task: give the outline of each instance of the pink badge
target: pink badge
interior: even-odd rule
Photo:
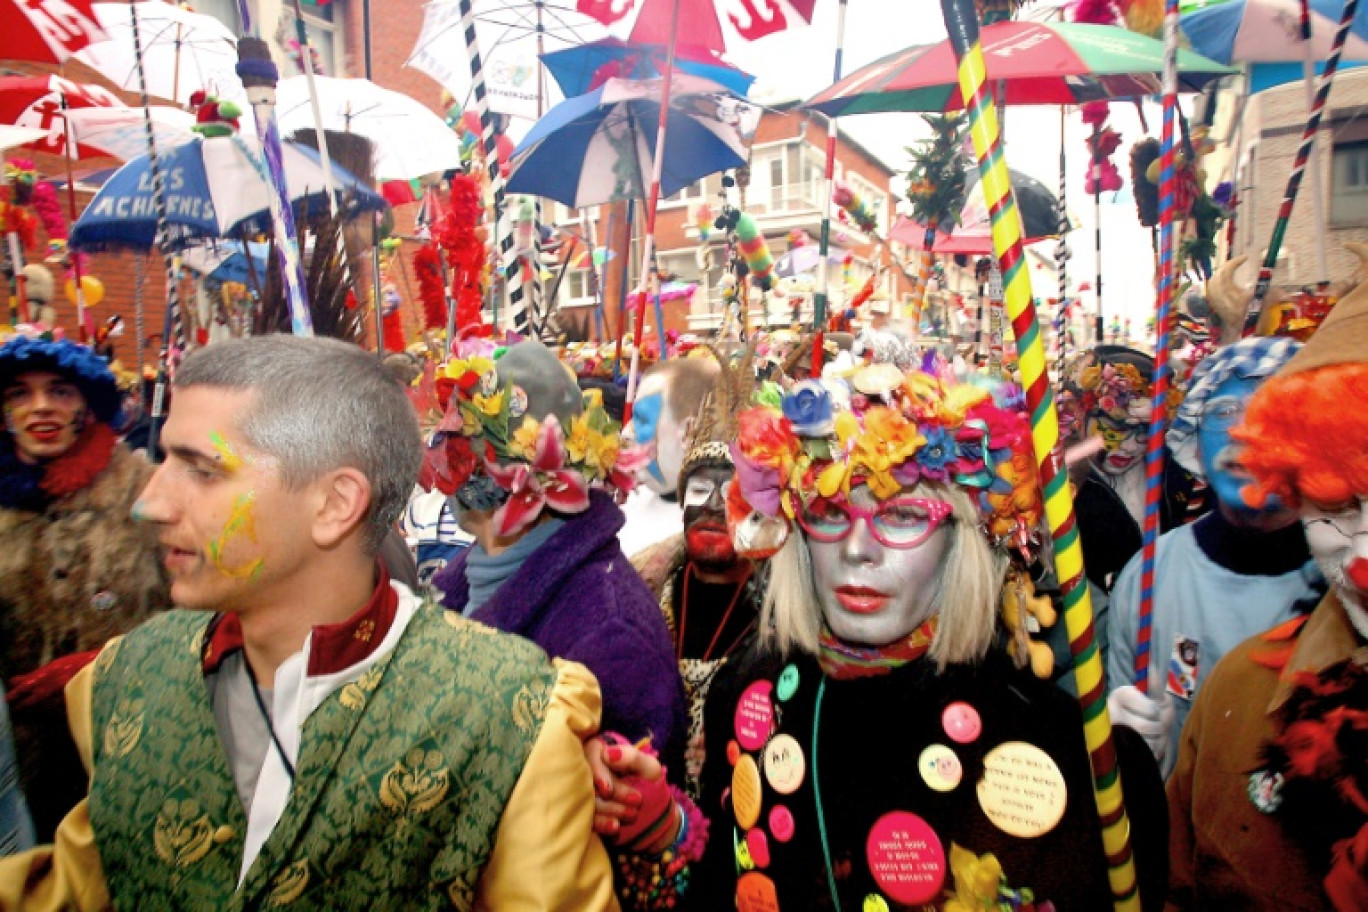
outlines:
[[[966,702],[955,702],[946,707],[942,716],[943,727],[948,737],[957,743],[966,744],[976,740],[982,732],[982,722],[979,713]]]
[[[943,847],[938,837],[923,819],[911,813],[898,811],[886,814],[877,821],[869,833],[866,845],[867,860],[871,873],[881,890],[897,903],[912,905],[928,903],[939,897],[945,879],[946,863]]]
[[[773,710],[771,698],[773,687],[771,682],[763,680],[754,682],[746,689],[738,703],[734,719],[734,725],[737,739],[743,749],[750,751],[760,750],[768,740],[773,726]]]
[[[764,831],[758,827],[752,829],[747,833],[746,840],[747,847],[751,858],[757,868],[768,868],[771,859],[767,836]]]
[[[769,827],[774,838],[780,842],[787,842],[793,837],[795,830],[795,823],[791,812],[785,807],[781,805],[776,805],[769,814]]]

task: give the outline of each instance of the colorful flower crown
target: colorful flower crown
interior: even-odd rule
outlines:
[[[1099,413],[1104,414],[1118,422],[1147,422],[1149,418],[1150,400],[1152,396],[1152,385],[1145,380],[1137,367],[1127,363],[1094,363],[1081,371],[1078,383],[1083,393],[1082,402],[1085,413],[1092,414]]]
[[[624,449],[620,442],[620,425],[607,416],[598,389],[583,392],[583,409],[564,429],[554,413],[539,420],[528,413],[528,396],[517,384],[504,384],[495,370],[494,351],[477,342],[474,350],[439,367],[435,375],[439,400],[445,401],[445,411],[427,451],[423,480],[446,494],[455,493],[481,471],[511,495],[494,515],[496,534],[505,536],[517,533],[535,521],[545,506],[562,513],[577,513],[589,508],[589,489],[599,487],[628,491],[634,484],[634,474],[649,461],[649,452],[641,448]]]
[[[802,381],[783,395],[779,408],[762,404],[739,415],[739,434],[732,448],[738,490],[750,507],[768,517],[794,520],[797,511],[817,497],[832,497],[863,481],[878,499],[887,499],[922,480],[956,485],[968,492],[978,505],[984,530],[994,542],[1028,547],[1042,514],[1028,425],[1019,388],[1003,384],[994,389],[919,370],[901,371],[892,365],[875,363],[856,371],[847,387],[844,381]]]

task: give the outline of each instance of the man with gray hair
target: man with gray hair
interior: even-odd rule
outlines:
[[[405,586],[392,582],[376,555],[415,483],[422,454],[417,422],[402,388],[372,355],[334,340],[268,336],[214,344],[185,360],[162,440],[167,455],[134,510],[157,528],[177,609],[109,644],[66,690],[72,730],[91,773],[89,796],[61,823],[55,844],[0,862],[0,908],[152,909],[365,908],[615,909],[608,858],[591,831],[594,794],[579,742],[597,727],[600,694],[591,674],[576,664],[551,661],[536,647],[420,602]]]

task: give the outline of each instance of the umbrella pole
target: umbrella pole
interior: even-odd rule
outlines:
[[[1068,289],[1067,266],[1071,256],[1067,238],[1070,227],[1066,204],[1067,182],[1066,131],[1067,119],[1066,106],[1061,106],[1059,172],[1059,236],[1055,252],[1056,271],[1058,290],[1058,300],[1053,329],[1055,352],[1056,376],[1062,378],[1065,358],[1067,357],[1066,330],[1068,310]]]
[[[491,246],[491,257],[494,262],[493,275],[498,275],[504,260],[514,247],[514,227],[511,219],[504,217],[506,205],[504,183],[497,145],[497,134],[489,107],[482,60],[476,31],[472,0],[459,0],[459,8],[472,80],[472,92],[481,125],[481,142],[493,197],[493,233],[496,241]],[[504,277],[509,296],[509,305],[514,317],[514,330],[526,331],[527,315],[523,305],[523,292],[519,271],[515,269]],[[495,287],[492,291],[492,319],[496,332],[499,327],[499,291]]]
[[[678,33],[681,0],[673,0],[668,49],[663,80],[651,185],[648,192],[645,235],[643,245],[641,288],[637,293],[636,308],[636,321],[624,416],[624,423],[630,419],[640,368],[640,353],[646,300],[649,293],[658,293],[658,284],[655,228],[665,153],[670,102]],[[659,326],[658,331],[662,354],[665,349],[664,326]]]
[[[1310,156],[1348,34],[1352,26],[1358,5],[1358,0],[1345,0],[1342,15],[1297,151],[1270,241],[1258,277],[1245,322],[1245,335],[1251,334],[1256,326],[1272,283],[1273,273],[1305,169]]]
[[[1160,522],[1167,410],[1161,405],[1166,402],[1170,383],[1169,354],[1171,313],[1176,287],[1175,248],[1178,236],[1176,148],[1178,144],[1176,137],[1178,116],[1177,99],[1178,0],[1167,0],[1164,23],[1163,120],[1160,163],[1161,173],[1160,187],[1159,276],[1156,315],[1157,338],[1151,414],[1146,459],[1146,489],[1144,513],[1140,597],[1135,648],[1133,684],[1143,691],[1148,691],[1155,567]]]
[[[588,279],[591,295],[594,300],[594,318],[596,326],[591,327],[591,331],[596,329],[598,339],[601,344],[604,340],[605,321],[603,287],[606,281],[606,256],[604,260],[604,272],[600,274],[600,267],[593,262],[593,257],[598,248],[597,240],[596,219],[589,219],[586,209],[580,209],[581,232],[588,238]],[[613,220],[614,215],[610,210],[607,223],[607,237],[612,238]]]
[[[820,377],[824,352],[823,335],[826,327],[829,290],[829,273],[830,227],[833,208],[834,167],[838,130],[837,117],[827,117],[827,135],[822,192],[823,211],[819,241],[819,260],[817,272],[817,286],[814,296],[814,313],[813,318],[815,335],[812,357],[812,375]],[[834,58],[833,85],[842,79],[845,22],[848,0],[840,0],[837,12],[836,47]]]
[[[1100,195],[1101,197],[1100,176],[1102,157],[1100,153],[1101,127],[1096,125],[1093,129],[1092,170],[1094,212],[1094,238],[1095,278],[1094,293],[1096,302],[1095,321],[1095,344],[1099,345],[1105,343],[1105,333],[1103,303],[1102,268],[1102,240]]]
[[[63,113],[64,147],[64,160],[67,182],[67,195],[69,219],[74,223],[77,217],[72,161],[74,152],[69,120],[65,115],[70,110],[65,91],[59,94],[60,106]],[[79,255],[68,250],[71,266],[74,276],[74,284],[78,324],[78,338],[83,343],[87,343],[89,336],[87,329],[85,299],[81,259]]]
[[[316,138],[330,213],[336,219],[338,212],[331,158],[324,130],[309,41],[301,7],[300,0],[293,1],[296,29],[296,39],[299,44],[314,121]],[[365,39],[366,53],[366,79],[370,79],[369,29],[368,2],[366,2],[367,22]]]
[[[616,347],[613,365],[613,376],[616,381],[620,376],[622,349],[627,319],[628,284],[630,279],[630,267],[632,239],[635,228],[635,199],[628,199],[625,219],[627,235],[626,249],[623,253],[621,267],[621,278],[618,291],[619,295],[617,305],[618,321]],[[629,419],[624,416],[624,427]]]
[[[1106,705],[1106,685],[1093,627],[1093,615],[1076,526],[1072,497],[1059,445],[1059,427],[1054,398],[1047,376],[1042,342],[1031,294],[1028,271],[1023,267],[1022,228],[1002,150],[996,111],[985,91],[986,68],[975,10],[971,0],[942,0],[942,11],[959,66],[959,84],[969,112],[971,134],[989,211],[1002,214],[992,225],[994,249],[1004,275],[1006,301],[1016,333],[1022,380],[1031,417],[1032,437],[1053,545],[1054,563],[1065,605],[1065,622],[1070,637],[1094,782],[1094,795],[1102,825],[1104,849],[1111,865],[1109,874],[1116,912],[1136,912],[1140,905],[1119,774]]]
[[[170,249],[165,180],[159,164],[147,89],[140,30],[135,0],[129,0],[131,31],[134,46],[135,64],[139,82],[151,178],[153,203],[157,218],[155,245],[162,254],[165,268],[166,300],[163,329],[158,356],[147,451],[150,461],[157,462],[160,424],[165,415],[165,395],[168,382],[171,335],[174,317],[179,305],[178,264]]]
[[[1316,137],[1313,133],[1308,161],[1311,181],[1312,199],[1317,241],[1315,246],[1317,266],[1317,282],[1321,289],[1329,285],[1328,254],[1324,240],[1327,236],[1320,159]],[[1304,46],[1303,75],[1304,93],[1308,112],[1315,106],[1315,80],[1309,0],[1301,0],[1300,6],[1301,32]]]

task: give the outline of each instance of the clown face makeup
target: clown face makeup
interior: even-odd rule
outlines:
[[[1368,607],[1368,498],[1361,497],[1342,504],[1320,506],[1305,500],[1300,511],[1309,549],[1322,573],[1354,617],[1357,611],[1357,620],[1362,620]]]
[[[665,377],[654,374],[642,380],[632,407],[631,435],[637,445],[652,447],[653,458],[642,474],[641,481],[655,493],[665,496],[674,495],[685,455],[686,423],[673,415],[668,403],[668,391]]]
[[[836,541],[822,541],[804,532],[812,563],[814,582],[827,626],[836,637],[855,646],[883,646],[908,636],[936,612],[936,578],[950,542],[948,525],[940,522],[910,547],[890,547],[880,542],[869,517],[854,517],[848,534]],[[880,505],[864,484],[851,491],[852,505],[873,513]]]
[[[1245,446],[1231,437],[1231,430],[1242,422],[1247,404],[1261,383],[1263,378],[1243,378],[1232,375],[1213,390],[1203,407],[1197,429],[1198,451],[1203,475],[1227,516],[1237,520],[1242,516],[1279,517],[1290,523],[1296,515],[1273,496],[1260,510],[1252,510],[1246,505],[1241,492],[1250,483],[1251,477],[1240,461]]]
[[[1107,415],[1094,415],[1089,422],[1089,432],[1102,438],[1104,449],[1096,458],[1097,467],[1106,474],[1114,476],[1121,475],[1142,463],[1144,457],[1147,426],[1139,421],[1119,421]]]
[[[76,442],[87,421],[88,411],[87,402],[76,385],[57,373],[39,371],[20,375],[3,392],[4,425],[14,441],[16,454],[21,462],[35,464],[56,458],[67,452]]]
[[[693,470],[685,481],[683,515],[687,558],[705,571],[719,571],[736,563],[737,557],[726,522],[725,504],[727,487],[734,473],[730,468],[704,465]]]

